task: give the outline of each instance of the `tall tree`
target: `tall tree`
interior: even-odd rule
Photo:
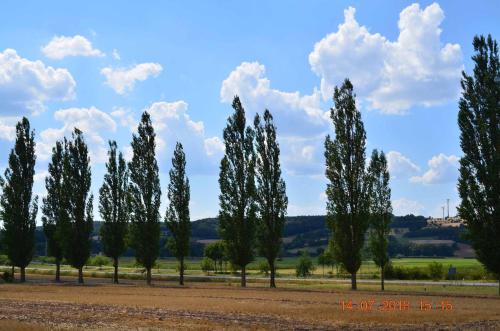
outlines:
[[[36,224],[36,216],[38,208],[37,201],[37,197],[33,197],[32,191],[36,160],[35,151],[34,132],[30,130],[30,124],[27,118],[24,117],[16,126],[16,139],[14,148],[10,152],[8,163],[8,167],[5,172],[5,178],[0,181],[3,191],[0,201],[0,218],[3,222],[3,233],[5,250],[7,255],[13,266],[19,267],[21,272],[20,282],[25,282],[25,268],[31,261],[34,251],[35,234]]]
[[[89,192],[91,185],[91,175],[90,160],[87,146],[84,140],[83,133],[79,129],[75,128],[71,140],[65,140],[65,149],[63,163],[63,174],[62,197],[63,211],[61,214],[61,228],[59,238],[61,238],[64,256],[71,266],[78,269],[78,283],[83,283],[83,267],[90,256],[91,242],[91,236],[93,229],[93,196]]]
[[[42,220],[43,228],[47,244],[47,255],[55,257],[56,270],[55,281],[60,282],[60,266],[63,256],[63,250],[59,236],[61,229],[61,218],[63,198],[62,196],[63,178],[63,166],[64,152],[62,143],[58,140],[52,150],[52,156],[51,161],[48,166],[48,175],[45,179],[45,185],[47,194],[43,201],[42,211],[43,213]]]
[[[219,183],[221,192],[219,198],[220,204],[219,219],[220,223],[219,228],[221,237],[226,243],[228,257],[232,264],[241,268],[241,286],[246,287],[246,265],[252,261],[254,257],[255,227],[256,226],[255,187],[254,177],[255,171],[255,155],[253,147],[254,132],[251,127],[246,126],[245,112],[237,95],[233,101],[232,106],[235,112],[228,119],[227,125],[223,132],[223,136],[225,144],[225,155],[221,161]]]
[[[375,263],[381,270],[381,290],[384,291],[384,282],[385,268],[389,261],[388,248],[390,228],[390,224],[392,217],[391,192],[389,185],[389,181],[390,177],[387,166],[387,161],[385,155],[382,151],[380,153],[375,149],[372,154],[370,164],[368,170],[370,180],[369,181],[371,231],[370,232],[370,249]]]
[[[137,262],[143,266],[146,270],[147,285],[151,285],[151,270],[155,262],[159,255],[160,241],[160,216],[159,212],[161,192],[157,161],[155,157],[155,135],[150,116],[146,111],[141,116],[141,121],[138,127],[138,135],[134,134],[131,145],[133,152],[133,157],[129,164],[130,180],[128,201],[130,217],[130,232],[131,246],[135,250]]]
[[[369,223],[369,207],[367,189],[367,176],[365,170],[365,144],[366,136],[360,112],[356,109],[355,98],[351,82],[347,78],[340,88],[336,87],[333,95],[334,105],[330,113],[335,129],[335,138],[333,142],[328,134],[325,143],[326,175],[328,182],[326,191],[327,199],[327,211],[328,223],[331,230],[335,257],[351,275],[351,284],[353,290],[357,289],[356,274],[361,264],[361,250],[364,243],[364,239]]]
[[[113,259],[114,273],[114,283],[118,284],[118,269],[119,257],[126,251],[126,238],[128,227],[128,209],[127,204],[128,184],[128,172],[126,163],[121,152],[117,153],[117,145],[115,141],[110,141],[108,154],[109,158],[106,164],[107,173],[105,174],[103,184],[100,189],[99,206],[99,212],[104,222],[100,231],[104,254]]]
[[[473,76],[469,76],[464,71],[461,83],[462,93],[459,103],[458,123],[461,133],[460,137],[461,147],[464,154],[460,161],[460,175],[458,183],[458,189],[461,199],[461,203],[458,209],[459,214],[466,222],[470,239],[475,250],[477,258],[489,271],[498,275],[499,279],[499,295],[500,293],[500,146],[500,66],[497,42],[492,37],[476,36],[472,42],[476,53],[472,58],[475,64]]]
[[[261,123],[259,115],[257,114],[254,121],[256,146],[256,173],[257,187],[256,191],[257,221],[257,236],[260,254],[266,258],[270,268],[270,287],[275,289],[275,273],[276,269],[275,265],[275,261],[278,256],[282,243],[282,238],[288,201],[286,194],[286,188],[285,183],[281,176],[281,171],[279,157],[280,151],[276,136],[276,130],[271,113],[266,109],[263,116],[264,124]]]
[[[166,214],[165,221],[168,229],[171,235],[167,242],[168,247],[178,260],[180,265],[179,276],[179,281],[180,285],[184,285],[184,259],[189,253],[189,245],[191,229],[189,206],[190,196],[190,185],[185,171],[186,163],[184,151],[181,143],[177,143],[174,152],[172,160],[172,169],[169,171],[170,181],[168,188],[168,193],[169,205]]]

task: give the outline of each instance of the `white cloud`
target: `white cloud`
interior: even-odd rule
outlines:
[[[54,36],[50,42],[46,46],[42,47],[42,51],[46,57],[53,59],[62,59],[68,56],[78,56],[101,57],[105,56],[105,54],[99,50],[94,48],[89,40],[84,37],[80,35],[71,36]]]
[[[270,80],[265,75],[265,66],[257,62],[242,62],[238,67],[234,69],[222,83],[220,93],[221,101],[225,103],[231,104],[235,95],[239,96],[247,112],[247,115],[253,120],[253,116],[255,112],[262,113],[266,108],[270,110],[274,117],[275,122],[280,130],[280,132],[291,130],[295,133],[300,130],[311,132],[325,129],[328,122],[328,112],[324,112],[320,107],[320,93],[315,89],[311,95],[302,95],[298,92],[285,92],[271,88]]]
[[[323,157],[324,150],[323,146],[325,137],[323,135],[319,135],[308,138],[296,136],[288,136],[279,138],[281,153],[281,158],[282,166],[286,174],[293,176],[323,176],[325,167],[324,155]]]
[[[399,198],[401,199],[392,200],[392,203],[394,215],[398,216],[402,216],[410,214],[419,215],[423,212],[424,208],[424,207],[420,202],[413,200],[412,200],[405,198]]]
[[[358,96],[367,101],[372,108],[378,109],[385,113],[398,114],[404,113],[412,106],[430,106],[440,104],[457,98],[459,94],[461,71],[463,67],[461,49],[459,44],[444,44],[440,39],[441,30],[440,25],[444,18],[444,14],[439,4],[435,3],[422,10],[418,4],[413,4],[401,11],[398,24],[400,34],[395,42],[377,33],[371,33],[368,28],[359,24],[355,18],[355,9],[350,7],[344,11],[345,21],[338,26],[338,31],[329,34],[316,44],[309,56],[309,61],[312,69],[321,79],[321,92],[325,100],[331,97],[334,86],[340,84],[344,78],[349,77],[354,85]]]
[[[0,139],[11,141],[14,141],[16,136],[16,124],[19,120],[19,118],[17,117],[0,117]]]
[[[440,154],[433,157],[428,161],[428,165],[429,169],[421,176],[415,176],[410,178],[411,182],[415,183],[432,184],[443,183],[455,181],[458,177],[459,157],[453,155],[447,156],[441,152]]]
[[[225,147],[223,141],[218,137],[213,137],[211,138],[205,138],[204,143],[205,151],[208,156],[211,156],[216,154],[220,154],[224,153],[225,149]]]
[[[123,107],[113,107],[113,112],[112,110],[111,114],[113,117],[118,119],[121,125],[129,128],[132,133],[135,130],[137,126],[137,122],[133,115],[131,110]]]
[[[19,115],[25,113],[39,113],[45,110],[45,103],[49,101],[60,100],[69,100],[75,97],[75,88],[76,84],[72,76],[68,70],[60,68],[54,69],[53,67],[47,66],[41,61],[33,61],[20,57],[14,49],[7,49],[0,53],[0,115]]]
[[[157,77],[163,69],[161,65],[157,63],[142,63],[129,68],[116,68],[106,67],[101,70],[101,74],[106,77],[106,84],[115,90],[116,93],[123,94],[128,91],[132,91],[135,85],[136,81],[143,81],[149,78],[150,76]]]
[[[36,172],[33,178],[34,180],[34,182],[44,182],[45,179],[49,174],[47,170],[43,170],[45,171],[37,172]]]
[[[397,151],[389,151],[386,156],[387,156],[388,168],[390,174],[392,178],[409,177],[420,172],[420,168],[415,164],[408,158],[399,152]]]
[[[40,133],[40,137],[36,147],[38,157],[42,160],[46,160],[50,158],[52,148],[57,140],[70,136],[75,127],[81,130],[83,133],[89,148],[91,161],[93,163],[104,163],[107,159],[107,145],[105,140],[102,136],[105,134],[116,131],[116,124],[110,115],[94,107],[88,108],[71,108],[58,110],[54,114],[55,119],[63,123],[62,128],[50,128],[45,130]]]
[[[116,60],[121,60],[121,57],[119,53],[116,49],[113,49],[112,54],[113,58]]]

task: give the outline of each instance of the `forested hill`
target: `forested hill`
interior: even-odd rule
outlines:
[[[395,216],[391,224],[391,232],[389,252],[392,256],[451,256],[455,255],[464,256],[473,254],[463,237],[464,227],[437,227],[428,225],[426,217],[422,216],[406,215],[408,216]],[[292,216],[286,218],[283,240],[283,247],[282,256],[290,256],[295,255],[302,250],[307,250],[314,256],[326,248],[330,234],[326,226],[326,216]],[[205,244],[218,240],[218,218],[206,218],[192,222],[191,256],[202,256]],[[36,237],[36,255],[44,255],[45,249],[45,239],[41,227],[37,227]],[[97,254],[102,250],[98,234],[102,222],[95,222],[92,249],[92,254]],[[162,222],[161,256],[170,256],[165,247],[165,243],[168,232]],[[133,252],[129,250],[125,255],[133,255]]]

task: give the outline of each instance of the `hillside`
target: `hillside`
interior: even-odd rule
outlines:
[[[471,257],[474,253],[467,241],[463,239],[465,229],[462,225],[455,227],[444,227],[429,222],[424,216],[405,215],[407,216],[395,216],[391,225],[391,233],[389,249],[389,255],[394,256],[454,256]],[[286,218],[284,233],[282,256],[293,256],[299,254],[299,251],[308,250],[311,255],[316,255],[325,249],[328,243],[329,232],[326,228],[326,216],[294,216]],[[191,256],[202,256],[204,246],[219,239],[217,218],[206,218],[192,222]],[[45,255],[45,240],[42,229],[38,227],[36,233],[36,255]],[[98,234],[102,222],[95,222],[92,249],[93,254],[101,253],[101,246]],[[161,251],[160,256],[170,256],[168,250],[164,248],[168,232],[162,223]],[[129,249],[125,255],[132,256],[134,252]],[[368,253],[365,249],[364,253],[367,258]]]

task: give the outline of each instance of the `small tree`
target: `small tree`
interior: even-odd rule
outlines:
[[[460,175],[458,183],[458,189],[461,200],[458,210],[460,217],[466,221],[469,237],[478,259],[487,269],[498,276],[500,293],[500,147],[500,65],[497,42],[491,37],[475,36],[473,43],[476,53],[472,58],[475,64],[472,77],[463,72],[462,85],[462,96],[459,102],[458,124],[461,132],[460,143],[464,154],[460,161]]]
[[[220,194],[219,228],[221,237],[226,243],[228,256],[232,264],[241,268],[241,286],[246,287],[246,267],[254,258],[255,226],[256,221],[255,192],[254,176],[255,172],[255,155],[253,145],[254,133],[252,129],[246,126],[245,112],[237,95],[233,101],[234,114],[228,118],[228,122],[223,134],[225,145],[225,155],[221,162],[219,178]]]
[[[226,249],[223,241],[216,241],[205,246],[204,251],[204,256],[209,258],[214,261],[214,269],[216,274],[217,272],[217,263],[219,266],[219,272],[222,272],[222,264],[225,257],[225,251]]]
[[[128,204],[129,208],[130,224],[130,232],[131,246],[135,250],[137,262],[146,269],[146,276],[147,284],[151,285],[151,270],[155,262],[159,255],[160,241],[160,216],[159,212],[161,192],[157,161],[155,157],[155,135],[150,116],[147,112],[144,112],[138,127],[138,135],[133,135],[132,147],[133,155],[131,162],[129,163],[130,179]]]
[[[444,272],[444,268],[442,264],[438,262],[434,261],[428,265],[429,273],[430,276],[432,280],[437,281],[443,278]]]
[[[91,243],[91,236],[93,229],[93,196],[89,192],[91,185],[91,176],[90,159],[88,153],[88,148],[84,140],[82,132],[79,129],[75,128],[70,141],[65,140],[65,149],[63,163],[62,208],[61,219],[61,224],[59,236],[63,248],[64,256],[72,267],[78,269],[78,283],[83,283],[83,267],[90,255]]]
[[[119,257],[126,251],[126,238],[128,227],[128,221],[129,215],[127,207],[128,185],[128,172],[126,163],[121,152],[117,154],[117,145],[115,141],[110,141],[108,154],[109,158],[106,164],[107,173],[105,174],[103,184],[100,189],[99,204],[99,212],[104,222],[100,231],[104,254],[113,259],[114,275],[113,279],[116,284],[118,283],[118,269]]]
[[[366,136],[360,112],[356,109],[355,96],[351,82],[347,78],[340,88],[335,87],[333,99],[336,108],[331,109],[331,116],[335,129],[335,138],[333,142],[328,135],[325,142],[326,174],[328,182],[326,191],[327,199],[327,214],[328,224],[331,230],[335,257],[351,275],[351,286],[353,290],[357,289],[356,274],[361,265],[361,250],[364,244],[365,234],[369,224],[369,206],[367,178],[365,170],[365,144]]]
[[[171,236],[168,240],[168,247],[178,260],[180,264],[179,270],[180,274],[179,281],[180,285],[184,285],[184,259],[189,253],[189,245],[191,229],[190,216],[189,210],[190,192],[189,182],[185,170],[186,162],[182,144],[177,143],[172,161],[172,168],[169,173],[170,179],[168,190],[169,207],[168,207],[165,219],[166,224]]]
[[[313,262],[309,255],[307,251],[303,251],[299,259],[298,263],[296,267],[296,276],[305,278],[311,275],[315,268],[314,267]]]
[[[13,266],[19,267],[21,274],[20,281],[25,283],[25,268],[30,262],[34,252],[36,221],[36,216],[38,208],[37,201],[37,197],[33,197],[32,192],[35,163],[36,161],[35,151],[34,132],[30,130],[30,124],[27,118],[24,117],[16,126],[16,139],[14,148],[10,152],[8,163],[8,167],[5,172],[5,179],[0,179],[0,186],[4,189],[0,199],[0,218],[3,222],[3,236],[5,251]]]
[[[384,291],[384,281],[385,267],[389,261],[388,248],[390,228],[390,223],[392,218],[391,191],[389,187],[389,175],[386,158],[383,152],[378,153],[375,149],[372,154],[371,160],[368,171],[369,173],[370,191],[369,189],[370,199],[371,229],[370,236],[370,248],[371,254],[375,263],[381,270],[381,290]]]
[[[63,168],[64,152],[62,143],[58,140],[52,150],[52,154],[51,161],[48,166],[48,175],[45,180],[45,185],[47,194],[43,201],[42,211],[43,213],[42,220],[43,228],[47,243],[47,252],[49,256],[54,256],[56,267],[55,281],[60,282],[60,266],[63,256],[62,238],[60,238],[61,230],[61,219],[63,211],[63,190]]]
[[[275,261],[281,248],[282,242],[282,238],[288,202],[285,183],[281,176],[281,172],[279,158],[280,151],[276,135],[276,128],[273,122],[273,117],[269,111],[265,110],[263,118],[265,123],[261,124],[258,114],[255,116],[254,125],[256,136],[256,172],[257,188],[256,192],[257,220],[257,236],[260,254],[266,258],[270,271],[270,287],[275,289]]]

